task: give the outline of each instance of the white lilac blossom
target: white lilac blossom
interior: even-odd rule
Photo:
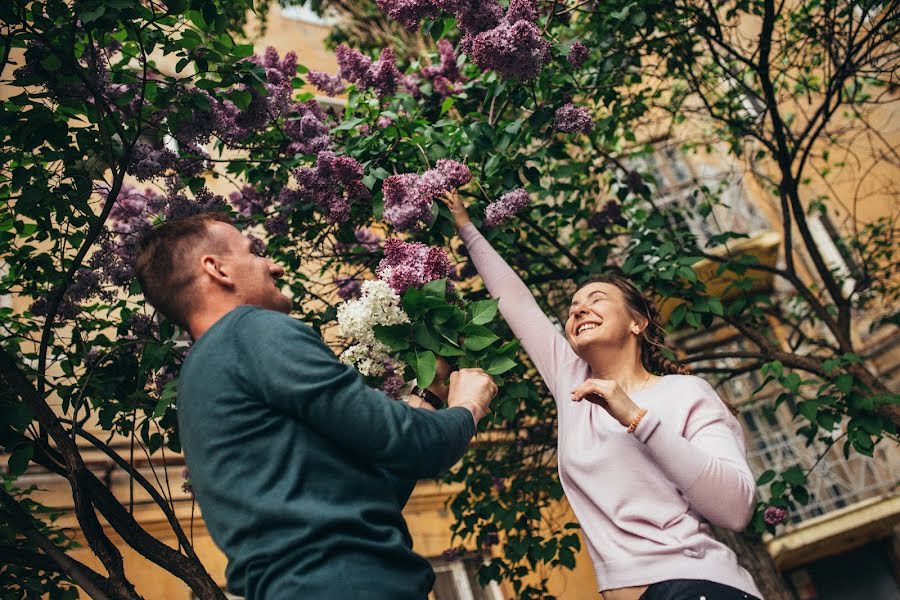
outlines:
[[[375,325],[395,325],[409,322],[409,318],[402,309],[400,297],[384,280],[369,280],[362,283],[360,298],[342,303],[337,310],[338,331],[340,335],[353,339],[356,343],[345,350],[339,358],[342,362],[356,366],[360,373],[367,376],[378,376],[385,374],[385,365],[390,358],[389,348],[376,339],[373,329]]]

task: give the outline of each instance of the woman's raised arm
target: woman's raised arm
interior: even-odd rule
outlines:
[[[543,312],[525,284],[469,220],[461,200],[458,196],[450,196],[446,202],[454,217],[461,238],[465,244],[471,259],[492,297],[499,299],[500,312],[522,345],[551,391],[556,395],[553,387],[560,379],[559,374],[562,367],[578,359],[565,337]]]

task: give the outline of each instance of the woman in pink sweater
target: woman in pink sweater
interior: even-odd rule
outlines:
[[[735,553],[711,535],[709,523],[735,530],[743,530],[751,517],[754,504],[755,480],[747,464],[741,426],[708,383],[658,353],[664,335],[655,309],[624,276],[600,277],[582,285],[573,296],[563,333],[545,316],[524,283],[472,225],[460,197],[452,195],[446,200],[471,259],[492,296],[499,299],[499,309],[556,399],[558,410],[558,467],[562,485],[582,529],[604,600],[743,600],[761,596],[750,574],[738,564]]]

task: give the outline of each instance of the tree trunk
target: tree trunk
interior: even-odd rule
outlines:
[[[796,600],[796,596],[777,568],[764,543],[760,539],[722,528],[714,527],[715,537],[727,545],[736,553],[739,563],[750,573],[761,593],[764,600]]]

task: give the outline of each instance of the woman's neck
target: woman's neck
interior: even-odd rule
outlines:
[[[614,381],[626,392],[642,389],[647,386],[653,376],[642,364],[639,356],[631,352],[604,352],[600,351],[584,358],[590,366],[593,378]]]

